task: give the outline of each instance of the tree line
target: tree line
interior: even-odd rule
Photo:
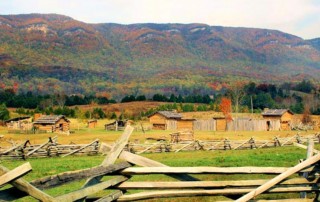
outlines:
[[[182,112],[197,111],[206,111],[210,110],[219,111],[222,98],[229,98],[232,102],[232,112],[248,112],[259,113],[265,108],[284,108],[289,109],[295,113],[301,114],[306,112],[313,114],[320,115],[320,98],[319,89],[310,81],[304,80],[299,83],[284,83],[280,85],[270,84],[257,84],[253,82],[248,83],[240,82],[235,82],[229,85],[227,89],[219,91],[212,95],[189,95],[185,96],[172,94],[156,94],[148,98],[144,95],[127,95],[122,98],[120,102],[146,101],[147,100],[165,102],[170,102],[173,104],[165,104],[155,109],[140,113],[139,118],[147,116],[155,110],[177,110]],[[16,113],[23,114],[43,113],[46,114],[62,114],[71,117],[98,118],[117,118],[114,112],[105,112],[99,107],[87,111],[81,114],[79,109],[75,107],[70,108],[70,106],[78,105],[103,104],[116,103],[117,101],[107,96],[85,95],[66,95],[62,94],[44,95],[37,95],[30,92],[23,94],[16,94],[16,90],[10,89],[0,90],[0,120],[4,120],[8,118],[6,107],[18,108]],[[126,117],[129,118],[138,118],[136,117]]]

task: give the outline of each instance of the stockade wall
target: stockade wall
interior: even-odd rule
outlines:
[[[279,131],[280,129],[280,120],[264,120],[246,119],[236,119],[227,123],[227,131],[267,131],[267,121],[271,122],[270,123],[270,125],[269,130],[274,131]]]
[[[193,128],[193,120],[177,120],[177,129],[180,130],[184,129],[188,129],[192,130]]]
[[[208,119],[210,120],[197,120],[193,122],[193,130],[198,131],[216,131],[216,127],[217,121],[213,119]]]
[[[100,201],[131,201],[158,198],[203,196],[223,196],[225,200],[236,200],[238,202],[243,202],[248,201],[261,195],[267,195],[271,193],[282,193],[281,198],[285,201],[318,201],[319,191],[317,184],[319,177],[319,169],[318,164],[320,160],[320,155],[317,151],[313,149],[313,142],[309,141],[307,153],[307,159],[300,162],[293,167],[170,167],[161,163],[123,150],[128,141],[133,129],[132,127],[127,127],[122,135],[110,150],[103,162],[98,166],[93,167],[81,170],[66,172],[42,178],[28,182],[21,177],[25,175],[32,170],[30,163],[24,164],[12,170],[10,170],[0,165],[0,186],[10,183],[13,187],[5,187],[1,190],[0,199],[5,201],[18,199],[28,195],[41,201],[85,201],[89,200]],[[82,180],[87,179],[84,185],[78,190],[55,197],[45,193],[42,190],[64,185],[71,182]],[[241,179],[247,179],[249,180],[211,181],[203,181],[198,178],[200,174],[214,175],[218,174],[235,175],[233,174],[244,175]],[[164,174],[177,180],[175,181],[163,181],[159,182],[145,181],[130,181],[130,178],[136,175],[145,175],[149,176],[154,174]],[[259,179],[251,180],[252,175],[259,176],[263,175],[265,179]],[[91,196],[107,188],[108,192],[104,192],[96,196]],[[301,196],[293,195],[285,195],[285,193],[297,193]],[[115,164],[115,162],[119,157],[123,162]],[[108,180],[101,180],[105,176],[109,176]],[[132,194],[128,190],[135,190]],[[132,167],[134,164],[141,167]]]
[[[279,131],[281,127],[280,124],[280,120],[269,120],[247,119],[236,119],[227,123],[225,119],[209,119],[207,120],[197,120],[193,121],[187,120],[166,120],[166,130],[192,129],[194,130],[201,131],[226,131],[224,130],[231,131],[267,131],[267,121],[270,121],[269,130],[275,131]]]

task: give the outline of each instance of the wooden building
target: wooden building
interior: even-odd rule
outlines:
[[[193,130],[194,124],[195,119],[178,119],[177,121],[177,125],[176,129],[181,130]]]
[[[88,120],[87,125],[88,128],[95,128],[97,125],[97,120],[95,119],[91,120]]]
[[[11,130],[31,130],[32,128],[32,118],[29,116],[25,116],[23,117],[19,117],[10,119],[5,121],[5,123],[8,129]]]
[[[49,132],[68,132],[70,128],[70,121],[63,115],[47,115],[49,116],[44,115],[37,119],[33,124],[33,125],[37,130],[41,130]]]
[[[225,118],[226,117],[213,117],[214,121],[215,119],[216,125],[215,130],[218,131],[226,131],[227,126],[227,122]]]
[[[177,129],[178,125],[177,120],[181,120],[182,119],[182,115],[176,112],[170,111],[158,111],[148,116],[149,120],[152,125],[152,129],[158,129],[162,130],[173,129]],[[181,128],[183,125],[187,125],[189,124],[185,122],[181,122],[180,124]]]
[[[105,124],[105,130],[110,131],[123,131],[125,128],[127,124],[128,120],[117,120],[111,123]]]
[[[266,129],[269,130],[270,130],[272,121],[277,120],[281,121],[280,122],[280,126],[279,130],[291,130],[291,125],[293,116],[293,112],[287,109],[266,109],[262,114],[263,117],[266,122]]]

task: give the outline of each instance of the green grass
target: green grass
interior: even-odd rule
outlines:
[[[305,158],[306,154],[306,151],[302,149],[294,147],[279,147],[273,148],[252,150],[220,151],[201,151],[172,153],[164,153],[142,154],[146,157],[161,162],[170,166],[181,167],[210,166],[225,167],[259,166],[284,167],[290,167],[296,165],[300,159]],[[98,165],[103,161],[104,157],[100,156],[73,157],[59,158],[31,159],[27,160],[32,164],[33,171],[24,177],[28,181],[30,181],[38,178],[63,172],[87,168]],[[254,179],[267,179],[272,177],[274,175],[238,175],[225,175],[208,174],[204,175],[193,175],[202,180],[231,180]],[[84,181],[76,182],[45,191],[50,195],[55,196],[64,194],[80,188]],[[139,175],[131,178],[130,181],[176,181],[174,179],[164,175]],[[223,197],[193,197],[189,198],[169,199],[159,200],[162,201],[176,201],[180,200],[187,201],[212,201],[224,199]],[[22,160],[6,160],[1,162],[1,164],[11,169],[26,162]],[[285,193],[280,195],[269,195],[263,198],[275,197],[276,198],[286,197]],[[27,197],[25,198],[18,201],[32,201],[32,197]],[[131,191],[128,193],[135,193]]]

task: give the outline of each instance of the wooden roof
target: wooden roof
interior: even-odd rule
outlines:
[[[7,123],[13,121],[18,121],[28,119],[32,117],[29,116],[25,116],[23,117],[19,117],[10,119],[5,121]]]
[[[281,116],[285,113],[288,112],[292,114],[294,113],[287,109],[268,109],[266,110],[261,114],[264,116]]]
[[[87,121],[88,123],[97,122],[97,119],[92,119]]]
[[[64,119],[68,122],[71,122],[63,115],[44,115],[46,116],[42,116],[33,123],[38,124],[54,124],[60,120],[60,119]]]
[[[158,113],[163,116],[169,119],[181,119],[182,117],[183,116],[179,113],[172,111],[158,111],[148,116],[149,117],[153,116],[153,115]]]

